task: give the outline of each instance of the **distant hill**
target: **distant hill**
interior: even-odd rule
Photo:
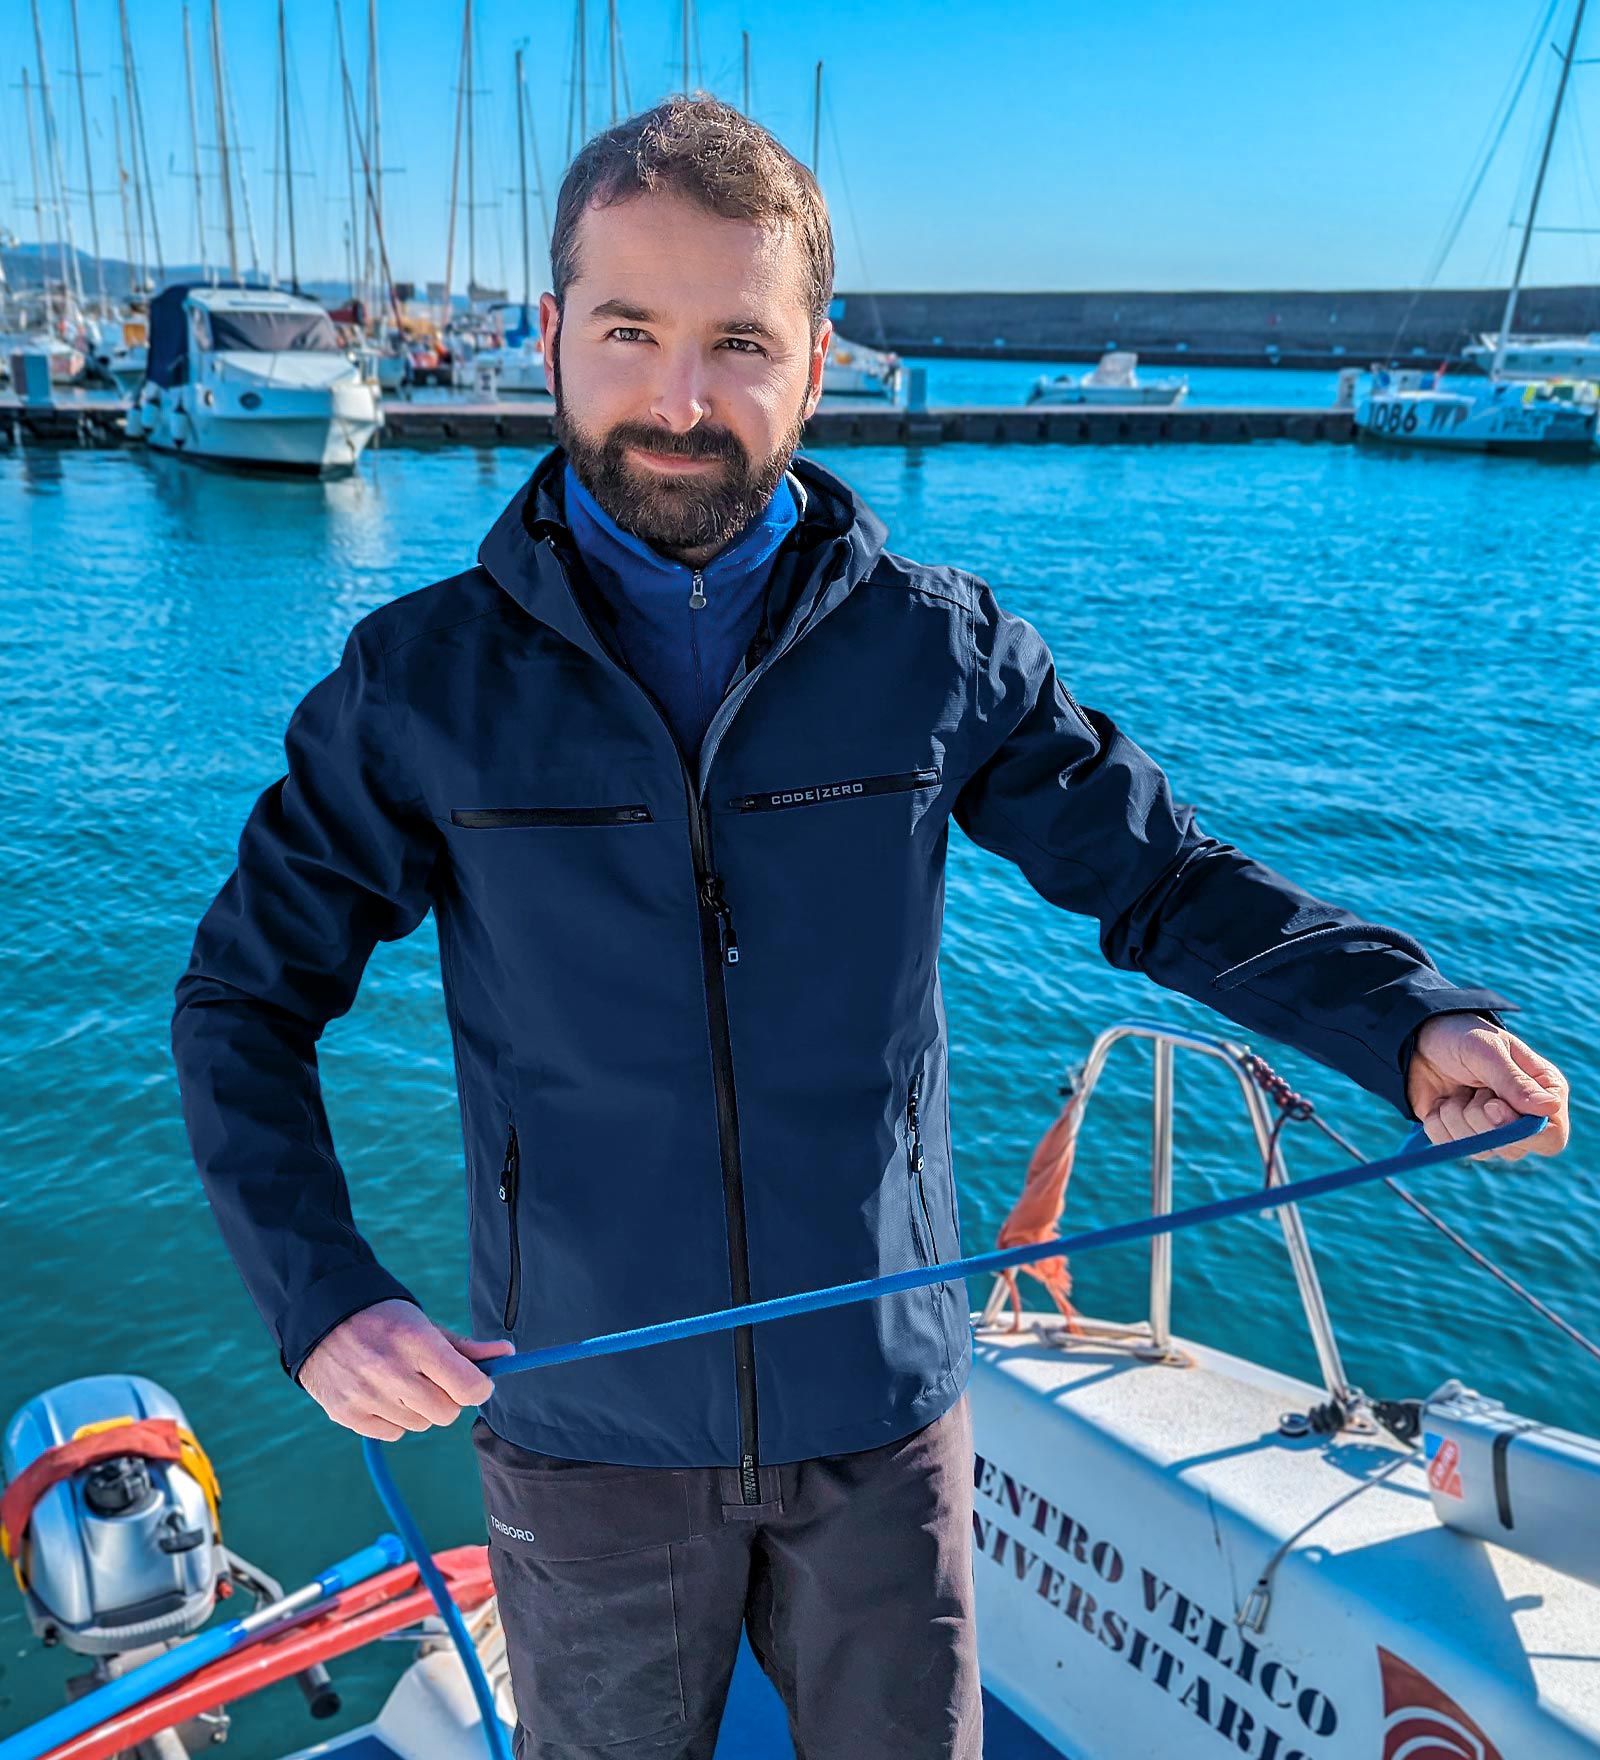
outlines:
[[[16,292],[35,291],[44,285],[46,264],[50,281],[59,283],[61,275],[59,246],[18,243],[0,248],[0,266]],[[101,259],[108,294],[115,299],[124,299],[134,290],[134,266],[119,258],[105,257]],[[348,297],[347,283],[304,281],[301,290],[324,303],[338,304]],[[197,263],[168,264],[158,285],[205,279],[205,273]],[[81,282],[87,295],[97,291],[94,256],[78,247],[74,253]],[[250,284],[267,286],[266,278],[243,272],[238,279]]]

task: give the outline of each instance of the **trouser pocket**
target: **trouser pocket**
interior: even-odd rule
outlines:
[[[679,1642],[672,1547],[690,1537],[689,1504],[682,1477],[669,1469],[618,1467],[531,1454],[500,1437],[479,1417],[472,1426],[489,1531],[489,1555],[518,1717],[539,1744],[570,1744],[584,1749],[664,1733],[687,1725]]]

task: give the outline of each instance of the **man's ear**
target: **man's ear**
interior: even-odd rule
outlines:
[[[825,320],[820,330],[810,358],[808,392],[805,411],[808,417],[816,408],[821,396],[823,372],[832,346],[832,320]]]
[[[552,293],[546,292],[541,294],[539,308],[543,367],[547,390],[551,395],[555,394],[554,360],[561,319],[561,309]]]

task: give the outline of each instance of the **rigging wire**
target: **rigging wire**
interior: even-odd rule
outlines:
[[[1391,359],[1398,355],[1399,348],[1423,292],[1432,288],[1452,250],[1507,132],[1561,0],[1548,0],[1520,54],[1518,68],[1504,91],[1460,193],[1425,273],[1402,313],[1389,349]],[[1503,248],[1502,240],[1496,246],[1496,252]]]
[[[1244,1061],[1254,1079],[1280,1111],[1264,1158],[1266,1183],[1270,1186],[1277,1162],[1276,1149],[1279,1128],[1286,1122],[1311,1122],[1357,1163],[1365,1159],[1350,1141],[1318,1115],[1312,1102],[1300,1095],[1257,1054],[1246,1051]],[[1600,1347],[1510,1276],[1405,1188],[1387,1174],[1381,1182],[1461,1251],[1532,1308],[1540,1316],[1600,1361]]]

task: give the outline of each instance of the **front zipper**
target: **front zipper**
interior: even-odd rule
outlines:
[[[602,826],[650,822],[653,816],[642,803],[617,806],[576,807],[533,807],[468,810],[451,809],[451,824],[469,828],[518,828],[548,826]]]
[[[521,1274],[518,1217],[518,1198],[520,1155],[516,1128],[513,1120],[510,1124],[504,1155],[498,1194],[506,1209],[509,1244],[509,1273],[503,1317],[504,1327],[509,1330],[514,1324],[519,1302]]]
[[[769,791],[732,797],[727,804],[743,813],[803,806],[836,799],[872,796],[917,789],[935,784],[940,780],[941,771],[936,767],[925,767],[914,770],[785,790]]]
[[[908,1168],[914,1180],[917,1198],[922,1217],[928,1250],[927,1264],[937,1262],[938,1250],[926,1197],[923,1173],[925,1158],[920,1134],[919,1103],[923,1072],[918,1070],[908,1088],[906,1109],[907,1121],[907,1154]]]
[[[657,699],[637,678],[631,680],[656,711],[678,757],[687,800],[692,859],[699,916],[703,977],[711,1032],[710,1044],[729,1255],[730,1283],[734,1306],[748,1305],[751,1300],[748,1249],[730,1031],[724,982],[725,967],[739,961],[731,910],[722,894],[722,878],[713,869],[707,825],[694,776],[678,738]],[[759,1504],[757,1400],[752,1326],[733,1328],[740,1439],[739,1476],[741,1502],[746,1505]],[[598,650],[606,651],[568,577],[568,591]],[[554,539],[545,539],[564,577],[568,574]],[[696,588],[699,592],[700,570],[695,571]]]

